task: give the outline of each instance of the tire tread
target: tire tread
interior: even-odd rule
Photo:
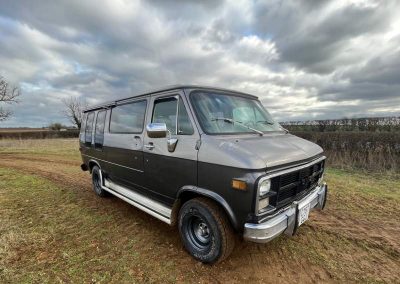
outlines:
[[[222,252],[220,256],[214,263],[215,264],[220,262],[226,259],[232,252],[234,248],[235,244],[235,235],[229,220],[228,219],[224,210],[214,201],[204,197],[198,197],[191,200],[192,201],[196,201],[203,205],[204,207],[208,209],[215,219],[218,224],[218,227],[222,230],[221,234],[222,240],[222,249],[221,247]]]

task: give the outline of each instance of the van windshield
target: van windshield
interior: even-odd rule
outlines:
[[[278,123],[273,120],[271,116],[258,100],[239,96],[233,94],[206,92],[193,92],[190,96],[191,101],[196,113],[200,124],[206,134],[226,134],[249,133],[261,133],[275,131],[285,131]]]

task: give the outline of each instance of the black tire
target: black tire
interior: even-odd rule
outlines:
[[[92,170],[92,181],[93,189],[96,194],[101,197],[105,197],[109,196],[109,193],[103,189],[102,190],[101,184],[102,184],[100,172],[100,168],[98,166],[94,166]]]
[[[195,198],[184,203],[179,213],[179,221],[178,226],[180,235],[183,243],[187,251],[196,259],[204,263],[212,264],[217,263],[227,258],[233,250],[235,242],[235,236],[231,225],[225,213],[220,206],[213,201],[206,198]]]

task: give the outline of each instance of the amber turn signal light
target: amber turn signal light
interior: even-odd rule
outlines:
[[[247,186],[246,182],[241,180],[237,180],[233,179],[232,182],[232,188],[239,190],[247,190]]]

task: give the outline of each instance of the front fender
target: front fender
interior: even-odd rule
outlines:
[[[191,192],[201,196],[204,196],[210,198],[215,201],[223,208],[227,215],[231,223],[236,230],[238,230],[238,224],[237,219],[232,209],[226,201],[222,196],[210,190],[202,188],[195,186],[184,186],[178,191],[177,198],[180,199],[183,193],[187,192]]]

